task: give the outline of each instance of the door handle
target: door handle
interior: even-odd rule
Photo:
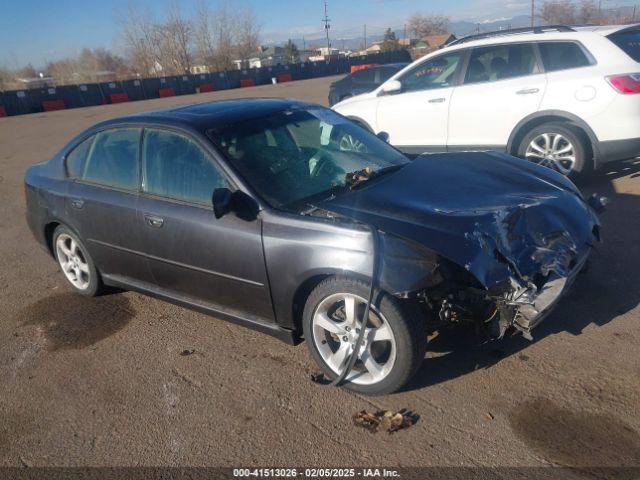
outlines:
[[[84,205],[84,201],[80,199],[71,199],[70,202],[71,206],[76,209],[82,209]]]
[[[516,94],[520,95],[533,94],[537,93],[539,92],[539,88],[531,88],[529,89],[525,89],[517,91]]]
[[[439,97],[441,98],[436,98],[428,100],[429,103],[442,103],[446,101],[447,100],[443,97]]]
[[[154,215],[146,214],[144,216],[146,222],[149,226],[154,228],[158,228],[162,227],[164,222],[163,218]]]

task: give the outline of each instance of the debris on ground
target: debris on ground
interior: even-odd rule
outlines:
[[[180,352],[181,357],[182,356],[189,356],[195,353],[195,349],[185,349]]]
[[[402,409],[397,412],[393,412],[388,410],[383,410],[372,413],[363,410],[353,415],[353,421],[355,425],[360,426],[374,433],[384,429],[390,434],[402,429],[408,428],[416,423],[420,417],[414,412]]]

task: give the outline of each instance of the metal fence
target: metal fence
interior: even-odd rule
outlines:
[[[327,76],[350,72],[352,66],[367,64],[380,64],[411,61],[409,53],[405,50],[315,62],[311,62],[201,74],[196,74],[96,83],[92,83],[0,92],[0,116],[11,116],[48,111],[142,100],[197,93],[248,87],[272,83],[273,77],[279,83]]]

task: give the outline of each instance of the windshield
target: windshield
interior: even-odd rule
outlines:
[[[613,34],[608,37],[610,39],[619,47],[633,59],[638,62],[640,62],[640,30],[633,30],[629,31],[625,31]]]
[[[321,107],[311,107],[306,109],[295,109],[281,112],[272,116],[248,120],[210,130],[208,135],[236,169],[261,197],[275,207],[282,207],[298,203],[306,199],[333,192],[352,183],[354,177],[347,175],[365,170],[369,178],[376,173],[409,163],[407,158],[379,138],[332,111]]]

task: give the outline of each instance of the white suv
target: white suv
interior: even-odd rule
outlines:
[[[420,59],[399,72],[372,92],[348,99],[334,106],[336,111],[377,133],[386,132],[392,144],[407,154],[430,152],[475,150],[501,150],[554,168],[573,177],[584,174],[608,161],[632,158],[640,154],[640,25],[623,26],[579,27],[558,26],[497,32],[466,37]]]

